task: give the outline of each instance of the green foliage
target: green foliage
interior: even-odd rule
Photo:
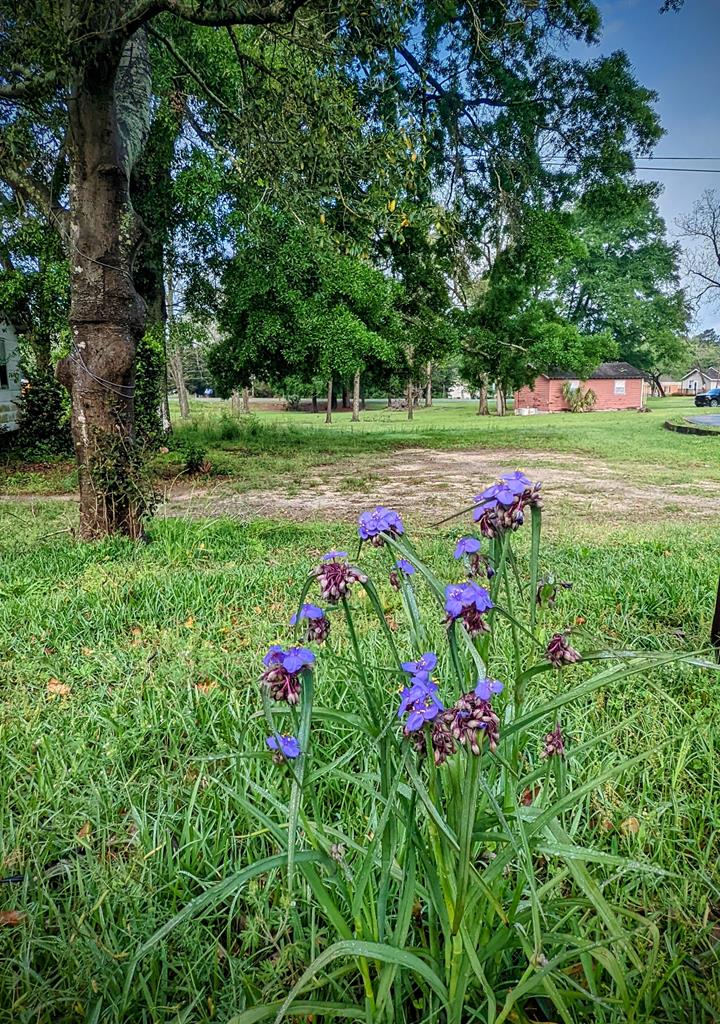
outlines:
[[[135,396],[135,430],[137,438],[148,448],[156,446],[164,435],[160,410],[166,384],[166,373],[165,350],[162,324],[157,324],[146,331],[138,348],[136,363]]]
[[[290,391],[335,377],[344,380],[371,364],[390,362],[395,356],[394,335],[397,331],[393,302],[395,287],[365,261],[338,254],[322,233],[299,226],[265,209],[257,224],[238,231],[235,237],[236,253],[227,265],[223,279],[223,301],[218,320],[224,336],[208,353],[208,365],[221,395],[227,396],[237,387],[247,386],[254,375],[281,388],[287,383]]]
[[[71,454],[73,450],[70,428],[70,404],[66,389],[50,374],[41,375],[36,373],[30,376],[22,390],[19,402],[19,422],[18,447],[30,458],[41,458],[47,455]]]

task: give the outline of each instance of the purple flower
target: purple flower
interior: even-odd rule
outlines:
[[[294,614],[289,623],[294,626],[301,620],[307,620],[305,635],[307,641],[323,642],[328,636],[330,629],[330,622],[326,617],[323,609],[313,604],[307,603],[302,606],[299,613]]]
[[[437,696],[438,686],[426,677],[420,676],[410,679],[410,684],[400,691],[401,699],[396,717],[401,717],[414,707],[415,703],[423,703],[428,699],[435,702],[442,709],[442,705]]]
[[[344,559],[348,557],[348,553],[344,551],[338,551],[334,550],[324,554],[321,559],[322,562],[340,560]]]
[[[541,755],[544,759],[554,756],[565,757],[565,752],[564,741],[559,721],[554,730],[544,737],[544,746]]]
[[[491,610],[494,606],[489,593],[486,589],[473,581],[469,581],[464,588],[463,597],[463,603],[465,607],[474,607],[478,612],[483,613]]]
[[[358,532],[362,541],[369,541],[376,546],[380,546],[384,543],[383,534],[398,536],[404,533],[404,529],[401,518],[397,512],[384,506],[378,506],[373,510],[362,513],[359,518]]]
[[[445,604],[446,616],[445,622],[448,626],[461,617],[466,630],[472,636],[476,636],[489,630],[485,617],[485,613],[491,610],[494,606],[487,589],[472,581],[465,583],[446,587],[446,600]]]
[[[430,681],[427,675],[419,675],[410,680],[410,685],[402,689],[398,717],[407,714],[405,729],[406,734],[418,731],[425,723],[433,720],[444,710],[444,706],[437,695],[438,688],[436,684]]]
[[[285,652],[283,647],[279,645],[272,645],[263,659],[263,665],[270,666],[280,664],[283,656]]]
[[[581,657],[580,653],[571,646],[565,633],[556,633],[551,638],[546,649],[546,656],[548,661],[557,668],[561,668],[563,665],[576,663],[580,661]]]
[[[429,677],[429,673],[433,671],[437,664],[437,655],[432,652],[425,652],[417,661],[402,663],[402,670],[412,676],[422,676]]]
[[[266,738],[266,744],[269,749],[276,752],[276,757],[273,759],[281,762],[287,759],[294,759],[300,756],[301,752],[299,744],[295,737],[287,735],[277,736],[273,735]]]
[[[293,614],[290,620],[290,625],[295,626],[299,619],[317,620],[324,617],[324,613],[323,609],[316,605],[310,603],[306,603],[302,605],[299,613]]]
[[[311,574],[317,577],[322,599],[330,603],[336,604],[342,598],[350,593],[352,585],[357,582],[366,583],[368,577],[358,569],[343,562],[334,560],[326,561],[312,570]]]
[[[454,619],[460,616],[464,607],[463,602],[463,596],[465,588],[465,584],[447,585],[445,591],[445,610],[448,616]]]
[[[469,536],[459,539],[455,548],[454,555],[454,559],[459,559],[466,555],[474,554],[480,550],[480,541],[473,537]]]
[[[293,673],[299,672],[304,668],[310,668],[315,661],[315,654],[307,648],[303,647],[293,647],[288,650],[282,659],[282,665],[288,672]]]
[[[271,698],[278,701],[285,701],[290,704],[298,704],[301,688],[301,680],[299,674],[303,669],[309,669],[315,661],[315,656],[312,651],[302,647],[294,647],[286,651],[278,645],[273,645],[268,652],[263,660],[266,667],[261,678],[262,683],[267,687]]]
[[[391,586],[398,592],[401,588],[400,578],[402,574],[408,576],[415,574],[415,567],[405,559],[401,558],[396,561],[395,566],[389,573],[389,581]]]
[[[497,482],[475,497],[477,504],[472,516],[478,524],[483,535],[492,538],[506,530],[516,530],[524,521],[524,509],[527,505],[540,507],[541,503],[540,495],[541,483],[534,483],[520,470],[503,474]]]
[[[474,691],[475,696],[484,701],[490,701],[493,695],[501,693],[505,687],[500,681],[487,678],[478,681]]]

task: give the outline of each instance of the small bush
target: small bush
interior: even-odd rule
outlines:
[[[32,377],[23,388],[19,403],[19,429],[15,446],[25,457],[40,459],[58,455],[70,455],[73,449],[70,427],[70,404],[66,389],[49,373]]]

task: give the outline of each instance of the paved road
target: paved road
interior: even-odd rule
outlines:
[[[687,416],[686,419],[699,425],[706,426],[720,426],[720,414],[706,414],[704,415]]]

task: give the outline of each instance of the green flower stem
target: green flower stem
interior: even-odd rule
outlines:
[[[480,758],[469,752],[467,756],[467,762],[463,787],[460,796],[460,808],[461,812],[459,836],[459,846],[457,880],[457,895],[452,922],[452,933],[455,938],[459,931],[464,912],[470,871],[472,845],[478,793],[480,771],[479,766]]]
[[[375,697],[370,688],[354,624],[353,618],[347,598],[343,595],[342,603],[349,631],[359,677],[363,688],[368,708],[372,722],[376,729],[380,730],[380,719]]]

